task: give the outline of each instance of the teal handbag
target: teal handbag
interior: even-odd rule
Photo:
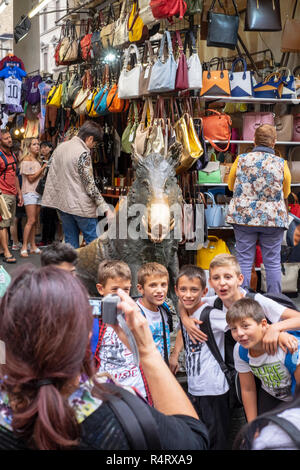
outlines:
[[[107,83],[99,92],[96,96],[94,100],[94,106],[95,112],[99,115],[103,115],[108,114],[107,101],[107,97],[109,90],[109,86]]]

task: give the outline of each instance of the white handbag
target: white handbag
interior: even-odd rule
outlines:
[[[231,92],[231,96],[236,97],[241,97],[252,96],[253,92],[253,87],[254,83],[253,72],[247,70],[247,66],[246,62],[243,58],[239,57],[232,63],[232,67],[229,76],[230,86]],[[240,72],[234,72],[235,66],[240,60],[244,66],[244,71]]]
[[[298,278],[300,263],[282,263],[282,268],[281,285],[282,293],[287,292],[287,293],[298,292],[297,283],[298,285]],[[262,292],[267,292],[266,279],[266,273],[265,266],[261,263],[261,288]]]
[[[129,42],[128,25],[129,13],[127,10],[127,0],[123,0],[120,16],[116,21],[115,24],[115,29],[113,41],[113,47],[119,47],[127,45]]]
[[[139,0],[138,5],[139,3],[139,15],[143,21],[144,25],[147,25],[149,29],[155,24],[159,22],[159,20],[154,17],[152,11],[150,4],[150,0]]]
[[[141,71],[142,67],[138,50],[136,44],[131,44],[125,51],[125,55],[124,64],[122,70],[120,74],[118,85],[118,95],[119,99],[131,99],[138,98],[140,95],[139,84]],[[130,51],[133,49],[136,55],[137,61],[136,65],[130,70],[127,69],[129,59]]]
[[[197,89],[202,89],[202,67],[199,56],[197,52],[195,38],[192,31],[189,31],[189,34],[186,35],[185,40],[184,48],[184,52],[186,55],[187,43],[190,38],[190,55],[187,59],[188,73],[188,81],[190,90]]]

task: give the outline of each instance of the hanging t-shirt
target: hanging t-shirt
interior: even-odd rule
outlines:
[[[194,396],[221,395],[227,392],[229,388],[227,380],[218,363],[212,354],[209,348],[205,342],[194,344],[191,340],[186,330],[183,325],[183,329],[186,357],[186,367],[188,387],[188,392]],[[221,310],[213,309],[210,313],[210,321],[212,330],[218,347],[224,360],[224,333],[227,325],[225,315]],[[192,318],[200,319],[200,315],[207,304],[204,304],[189,317]]]
[[[165,322],[166,340],[167,344],[168,356],[170,355],[170,331],[167,314],[161,309],[156,311],[152,311],[143,306],[139,300],[137,300],[137,304],[138,304],[142,312],[145,316],[148,322],[155,344],[164,359],[164,339],[162,318],[161,313],[162,313]]]
[[[22,82],[19,80],[15,78],[11,77],[5,79],[5,104],[10,105],[20,105],[21,95],[21,90]]]
[[[243,373],[252,372],[261,381],[262,387],[267,393],[280,400],[285,401],[289,401],[293,398],[291,390],[292,382],[292,377],[290,372],[285,365],[286,354],[279,346],[275,355],[269,355],[265,353],[257,357],[250,356],[249,350],[248,352],[249,364],[241,358],[239,352],[240,345],[237,343],[234,349],[234,358],[235,368],[238,372]],[[293,359],[297,362],[297,366],[300,362],[300,355],[297,353],[293,355]],[[299,347],[299,339],[298,341],[298,349]]]
[[[0,70],[1,70],[9,65],[7,64],[20,68],[25,71],[25,69],[23,61],[18,57],[14,55],[7,55],[7,56],[3,58],[0,62]]]
[[[17,79],[22,81],[22,78],[26,76],[27,74],[25,71],[18,67],[14,67],[8,66],[7,67],[0,71],[0,78],[7,78],[12,77],[17,78]]]

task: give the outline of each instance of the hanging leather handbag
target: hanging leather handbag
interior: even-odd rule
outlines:
[[[185,35],[184,52],[186,54],[188,43],[189,41],[190,49],[190,55],[187,59],[188,77],[188,89],[192,90],[196,89],[201,89],[202,85],[202,67],[199,56],[197,52],[195,38],[193,33],[194,32],[190,31]]]
[[[300,19],[293,18],[295,19],[287,19],[284,26],[281,38],[281,52],[300,52]]]
[[[152,102],[151,98],[146,98],[143,109],[141,120],[137,128],[133,145],[134,152],[139,155],[144,156],[146,149],[148,138],[152,129],[152,125],[154,116]],[[149,118],[146,126],[147,109],[149,108]]]
[[[132,145],[135,140],[136,132],[139,124],[138,119],[138,114],[137,105],[135,101],[130,105],[128,119],[128,123],[122,135],[121,142],[121,148],[123,152],[130,154],[132,153]]]
[[[104,115],[108,114],[107,103],[107,98],[109,90],[109,68],[108,64],[105,64],[102,87],[101,85],[99,91],[95,97],[94,101],[94,105],[96,113],[99,115]]]
[[[274,126],[274,113],[268,112],[250,112],[248,113],[243,113],[243,140],[253,142],[255,133],[255,130],[263,124],[269,124]]]
[[[205,139],[207,139],[212,146],[217,150],[221,152],[226,152],[229,148],[231,136],[231,127],[232,121],[229,115],[217,111],[212,109],[208,109],[207,111],[213,113],[212,115],[202,117],[203,134]],[[223,141],[226,145],[225,150],[221,148],[212,140]]]
[[[210,263],[216,255],[221,254],[231,254],[226,243],[224,240],[215,236],[208,236],[209,243],[207,247],[204,247],[197,251],[197,266],[205,270],[209,270]]]
[[[147,40],[145,42],[142,61],[142,66],[140,75],[139,88],[140,96],[146,96],[150,94],[148,90],[151,74],[152,69],[154,62],[154,56],[152,47],[151,42]],[[147,53],[149,53],[149,57],[147,60]]]
[[[289,142],[292,140],[293,134],[293,124],[294,116],[290,114],[289,115],[277,116],[275,116],[275,124],[277,136],[277,142],[280,141]]]
[[[213,11],[217,0],[213,0],[213,1],[208,12],[208,23],[207,46],[210,47],[217,47],[226,48],[234,50],[237,44],[238,36],[239,20],[239,16],[235,0],[232,0],[236,15],[230,15],[219,13]],[[222,4],[219,0],[219,4],[224,8]]]
[[[171,38],[169,31],[165,31],[162,40],[161,39],[159,54],[157,60],[153,66],[150,79],[148,90],[151,93],[159,93],[171,91],[175,90],[175,84],[177,65],[173,55],[173,52]],[[165,38],[167,38],[168,54],[168,58],[163,63],[164,48],[165,42]]]
[[[115,29],[115,19],[114,10],[112,4],[110,4],[109,9],[109,11],[107,19],[107,24],[101,28],[100,36],[103,48],[106,49],[113,46],[114,33]]]
[[[80,46],[81,56],[84,61],[88,61],[91,60],[91,45],[92,33],[88,32],[90,31],[91,23],[90,19],[88,19],[87,24],[86,33],[82,39],[80,41]]]
[[[120,99],[118,95],[118,87],[117,83],[114,83],[108,92],[107,97],[106,103],[107,105],[107,110],[112,113],[118,113],[127,111],[127,110],[129,106],[129,101],[127,100]]]
[[[142,66],[140,62],[140,58],[138,50],[136,44],[131,44],[128,49],[126,49],[124,54],[125,58],[123,67],[121,71],[118,83],[118,92],[119,98],[124,99],[134,99],[140,97],[140,92],[139,87],[140,77],[142,69]],[[133,50],[135,54],[136,58],[136,64],[131,70],[127,70],[129,58],[131,50]]]
[[[186,57],[184,53],[183,46],[180,35],[180,34],[179,30],[175,32],[179,55],[177,65],[176,77],[175,82],[175,87],[176,91],[185,90],[187,90],[189,86],[188,77],[188,68],[187,61]]]
[[[72,107],[74,101],[77,94],[81,88],[82,84],[81,85],[81,80],[79,74],[75,72],[71,77],[69,82],[67,91],[68,95],[68,106],[66,107]]]
[[[185,14],[187,7],[186,2],[182,0],[172,0],[174,1],[166,0],[150,0],[150,4],[154,17],[158,19],[166,18],[170,18],[173,16],[179,15],[179,18],[182,19]]]
[[[92,33],[91,42],[91,57],[93,60],[97,60],[101,57],[102,47],[102,43],[100,35],[101,30],[103,23],[103,18],[102,11],[100,11],[97,23],[96,30]]]
[[[61,106],[62,96],[63,87],[62,86],[62,73],[59,73],[58,78],[56,83],[50,90],[47,99],[46,105],[51,105],[59,108]]]
[[[243,97],[252,96],[253,92],[253,71],[247,71],[247,64],[244,58],[239,57],[233,61],[231,69],[229,76],[231,93],[231,96],[236,97]],[[244,72],[235,72],[235,67],[238,62],[242,62],[244,68]]]
[[[113,41],[113,47],[125,47],[129,44],[128,27],[129,12],[127,11],[128,5],[128,0],[123,0],[123,1],[120,14],[118,19],[116,20],[115,25],[115,29]]]
[[[90,70],[87,70],[84,75],[82,79],[82,87],[77,94],[73,104],[72,108],[78,116],[79,115],[84,115],[86,112],[86,105],[88,98],[89,98],[92,87],[92,79]]]
[[[262,81],[253,86],[253,96],[256,98],[267,98],[276,99],[281,98],[284,85],[281,73],[275,72],[270,74]]]
[[[67,21],[66,26],[66,32],[67,36],[63,38],[60,47],[59,51],[59,55],[60,63],[69,62],[75,62],[78,58],[78,40],[75,25]]]
[[[245,26],[244,31],[281,31],[282,27],[281,25],[281,21],[280,0],[247,0],[246,14],[245,19]]]
[[[174,127],[176,136],[176,140],[183,144],[183,151],[181,156],[180,165],[176,169],[176,174],[180,174],[193,166],[194,163],[200,158],[203,153],[203,148],[200,142],[194,127],[193,120],[191,116],[187,112],[175,123]]]
[[[295,116],[294,114],[293,132],[292,141],[299,142],[300,142],[300,114],[296,114]]]
[[[98,117],[98,113],[96,112],[95,105],[95,98],[99,91],[99,88],[94,88],[90,93],[88,98],[86,102],[86,113],[88,116],[93,118]]]
[[[203,0],[184,0],[186,1],[187,9],[185,15],[187,16],[191,16],[197,14],[201,14],[203,9]]]
[[[138,43],[143,42],[149,38],[149,31],[147,26],[143,22],[139,14],[138,0],[134,0],[133,3],[132,9],[129,16],[128,23],[128,33],[129,41]]]
[[[224,70],[224,59],[218,59],[217,63],[214,57],[207,65],[208,70],[204,70],[202,76],[202,87],[200,92],[200,96],[230,96],[230,91],[229,74],[227,70]],[[221,70],[211,70],[211,64],[213,63],[221,66]]]

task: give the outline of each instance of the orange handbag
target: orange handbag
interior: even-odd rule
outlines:
[[[231,96],[229,74],[228,70],[224,70],[224,59],[219,59],[213,58],[207,65],[207,70],[203,70],[202,77],[202,86],[200,96]],[[211,70],[212,60],[217,65],[221,64],[221,70]]]
[[[118,113],[123,112],[127,110],[129,106],[129,101],[127,100],[120,99],[118,96],[118,85],[114,84],[110,89],[107,96],[107,100],[106,102],[108,111],[112,113]]]
[[[229,115],[217,111],[212,109],[206,110],[215,114],[201,117],[203,129],[204,138],[208,140],[211,145],[219,152],[226,152],[230,146],[231,132],[231,127],[232,121]],[[213,140],[219,141],[223,141],[227,144],[225,149],[219,148]]]

